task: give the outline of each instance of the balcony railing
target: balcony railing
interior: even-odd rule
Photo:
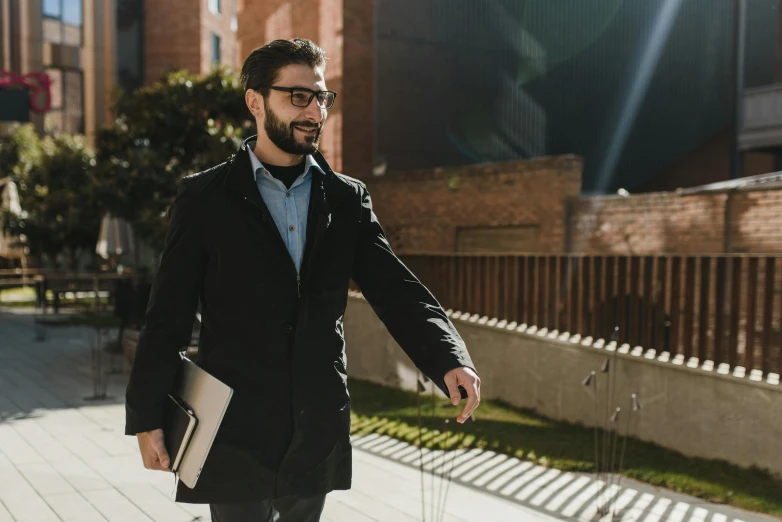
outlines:
[[[495,318],[520,325],[586,337],[609,339],[617,326],[619,343],[670,354],[670,359],[713,361],[715,369],[732,372],[739,367],[765,375],[782,373],[780,325],[782,321],[782,256],[657,256],[651,257],[560,255],[408,255],[400,256],[446,309]]]

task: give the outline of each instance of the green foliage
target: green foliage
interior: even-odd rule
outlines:
[[[44,256],[54,263],[65,262],[70,270],[76,270],[77,260],[82,253],[94,251],[102,214],[97,195],[97,185],[94,175],[95,156],[85,145],[83,137],[61,134],[38,139],[31,127],[25,126],[4,141],[0,148],[0,154],[11,168],[13,179],[17,182],[22,213],[19,217],[9,213],[3,216],[4,228],[19,238],[33,256]]]
[[[9,135],[0,135],[0,178],[10,176],[15,180],[22,178],[31,168],[40,162],[42,154],[42,144],[32,124],[26,124],[20,126]]]
[[[197,77],[181,71],[171,73],[159,82],[132,92],[119,93],[116,103],[117,118],[112,127],[101,132],[98,139],[98,176],[101,186],[101,199],[111,213],[131,223],[137,236],[158,250],[162,248],[167,224],[166,212],[174,197],[178,180],[183,176],[209,168],[226,160],[237,148],[253,124],[238,77],[224,69],[215,69],[207,76]]]

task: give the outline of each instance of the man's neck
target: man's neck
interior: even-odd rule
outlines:
[[[300,155],[295,155],[287,153],[281,150],[266,137],[259,134],[253,151],[257,158],[264,164],[286,167],[287,166],[293,166],[302,163],[304,156]]]

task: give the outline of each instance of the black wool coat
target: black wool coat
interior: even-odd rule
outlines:
[[[351,487],[350,400],[347,383],[343,322],[350,278],[354,279],[380,319],[416,366],[448,396],[443,377],[451,368],[474,367],[463,341],[438,302],[394,254],[373,211],[369,193],[362,182],[333,172],[319,152],[313,156],[326,174],[314,170],[303,264],[300,277],[253,179],[247,148],[252,136],[227,162],[181,180],[171,211],[166,242],[154,282],[126,394],[126,435],[162,428],[167,397],[175,381],[180,351],[188,345],[199,300],[201,307],[201,328],[197,364],[234,389],[234,394],[196,487],[191,490],[179,482],[176,501],[200,503],[247,501],[295,495],[315,495]]]

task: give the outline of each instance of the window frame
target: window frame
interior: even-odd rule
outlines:
[[[57,70],[61,73],[60,90],[60,105],[57,107],[52,106],[47,113],[54,112],[60,113],[62,122],[65,122],[67,106],[66,89],[67,82],[66,77],[66,73],[77,73],[80,78],[81,90],[80,94],[81,114],[78,128],[74,130],[67,130],[61,129],[56,132],[65,132],[73,134],[85,134],[86,128],[86,111],[85,102],[86,104],[85,90],[84,71],[76,67],[48,65],[44,67],[45,71]]]
[[[73,24],[67,24],[64,20],[65,2],[66,0],[56,0],[59,7],[59,16],[47,14],[45,10],[45,0],[41,2],[41,13],[43,19],[55,21],[59,23],[60,40],[58,43],[47,40],[45,35],[42,35],[44,42],[55,43],[59,45],[74,46],[74,44],[68,43],[65,42],[65,26]],[[73,2],[78,2],[80,6],[80,22],[78,26],[79,28],[79,42],[77,47],[83,47],[84,43],[84,0],[67,0]]]
[[[218,66],[222,64],[222,51],[221,47],[222,43],[222,37],[218,34],[212,31],[211,36],[212,59],[211,62],[212,67]]]

